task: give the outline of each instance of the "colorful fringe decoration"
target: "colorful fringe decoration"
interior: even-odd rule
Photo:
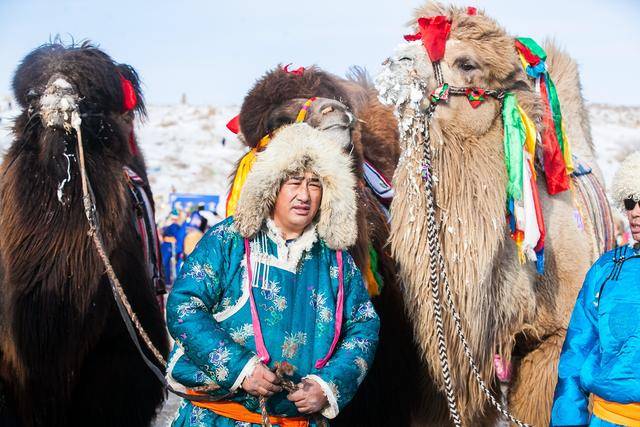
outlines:
[[[508,219],[512,237],[517,245],[519,259],[523,263],[528,259],[536,262],[538,272],[542,274],[544,266],[544,248],[545,228],[539,196],[536,185],[536,175],[534,166],[536,139],[537,132],[534,124],[517,102],[516,96],[510,92],[504,96],[502,112],[504,131],[504,139],[505,161],[508,179],[507,188],[507,203]]]
[[[371,243],[369,243],[368,251],[369,253],[369,258],[367,266],[363,272],[364,278],[368,292],[371,297],[379,295],[381,293],[383,285],[383,279],[379,272],[379,255]]]
[[[570,186],[569,176],[574,169],[572,161],[571,149],[565,133],[562,118],[560,104],[555,86],[548,73],[545,61],[547,56],[545,51],[531,38],[516,38],[515,46],[527,75],[534,78],[544,104],[543,124],[545,129],[541,136],[542,142],[543,164],[546,180],[548,193],[552,195],[568,190]]]
[[[270,135],[267,135],[261,139],[258,145],[245,154],[240,162],[233,181],[230,192],[229,192],[226,203],[226,216],[232,216],[234,213],[239,199],[240,193],[248,175],[255,161],[257,153],[264,150],[270,141]]]
[[[257,153],[264,150],[267,146],[271,139],[271,135],[266,135],[260,140],[258,144],[243,156],[236,172],[226,203],[226,216],[232,216],[235,211],[240,195],[243,186],[256,158]],[[305,120],[307,112],[311,105],[316,99],[316,97],[312,97],[305,102],[298,113],[295,123],[299,123]],[[236,118],[234,117],[229,123],[232,123]],[[228,124],[227,127],[231,129]]]

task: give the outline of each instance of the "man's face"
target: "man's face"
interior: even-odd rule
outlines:
[[[633,239],[637,242],[640,242],[640,203],[635,203],[632,209],[626,211]],[[630,203],[629,201],[624,203]]]
[[[294,175],[289,178],[282,184],[277,197],[273,213],[274,220],[278,226],[282,228],[285,233],[290,232],[301,233],[313,220],[319,208],[322,197],[322,186],[318,177],[310,172],[301,172]]]

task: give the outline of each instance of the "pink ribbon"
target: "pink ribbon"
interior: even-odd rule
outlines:
[[[261,362],[268,364],[270,357],[265,345],[252,288],[253,278],[253,273],[251,263],[251,253],[249,241],[246,237],[244,241],[249,284],[249,297],[256,350]],[[333,340],[328,352],[323,358],[316,361],[315,368],[319,369],[325,366],[334,352],[340,337],[343,320],[344,294],[344,286],[343,267],[342,250],[337,250],[336,254],[339,284],[337,296],[336,311],[336,317],[334,325],[334,335]]]
[[[253,274],[250,257],[251,250],[250,249],[249,241],[246,237],[244,240],[249,286],[249,295],[253,329],[257,353],[261,362],[266,364],[270,361],[270,356],[265,346],[260,323],[252,289],[253,279]]]

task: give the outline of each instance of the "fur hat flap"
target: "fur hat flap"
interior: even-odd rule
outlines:
[[[242,189],[234,217],[236,228],[243,237],[251,237],[259,231],[265,219],[269,217],[276,201],[277,195],[282,183],[295,172],[304,171],[311,171],[320,178],[323,190],[322,199],[317,219],[317,228],[319,236],[332,249],[346,249],[354,244],[357,236],[355,178],[352,171],[352,160],[342,149],[338,143],[334,141],[326,134],[303,123],[286,126],[280,129],[263,152],[259,153]]]
[[[620,210],[624,211],[624,200],[630,197],[637,201],[640,201],[640,151],[630,154],[621,164],[614,177],[612,182],[611,193],[615,204]]]

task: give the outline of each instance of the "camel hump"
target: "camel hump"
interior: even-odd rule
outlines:
[[[544,47],[547,54],[547,68],[556,87],[561,106],[566,135],[571,145],[573,154],[583,160],[587,160],[601,178],[601,173],[595,161],[595,151],[590,128],[589,114],[583,98],[578,66],[575,60],[552,40],[547,40]]]

